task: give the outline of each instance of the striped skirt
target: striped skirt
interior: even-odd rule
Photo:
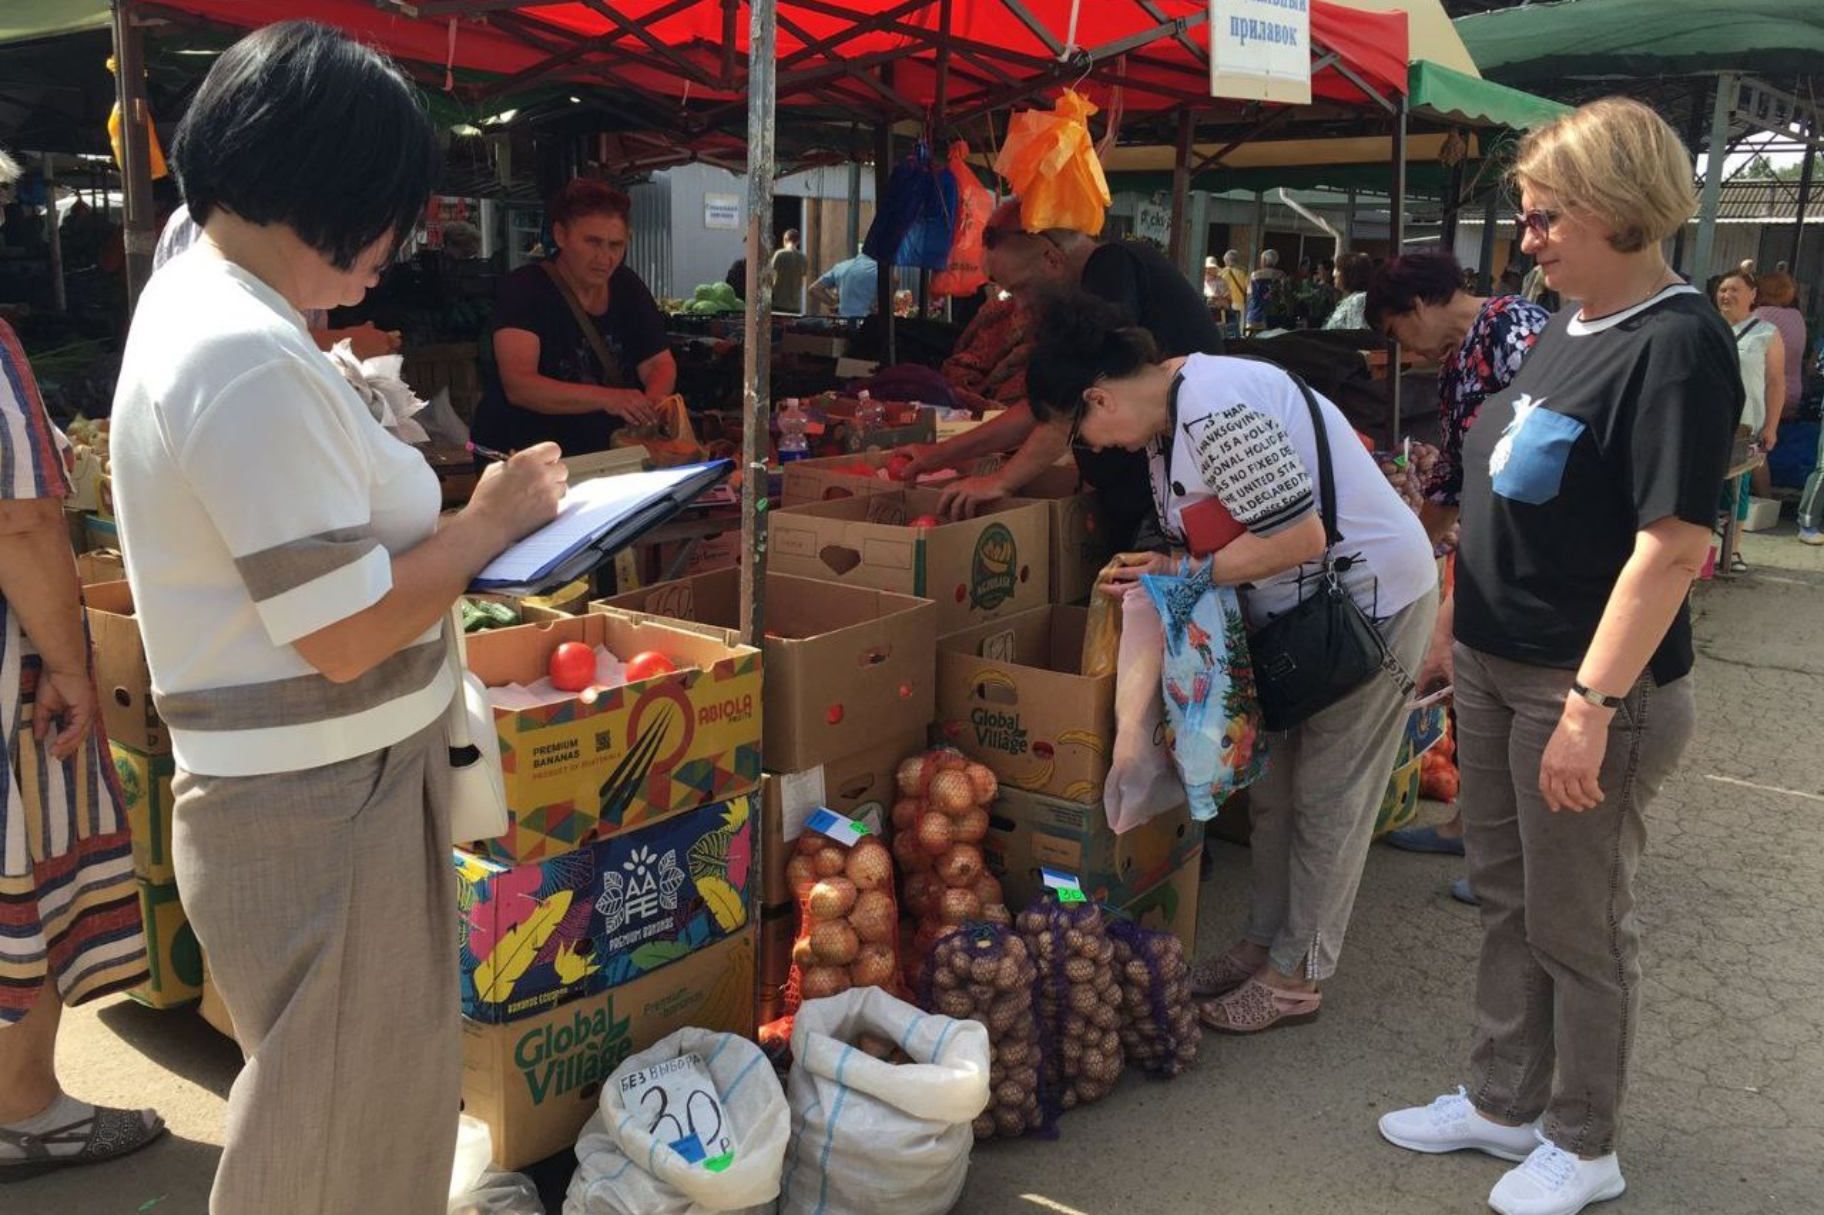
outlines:
[[[99,718],[89,740],[67,761],[54,761],[32,733],[31,718],[40,664],[0,599],[0,763],[0,1029],[24,1019],[50,981],[65,1004],[73,1005],[140,984],[147,976],[145,945],[124,803]]]

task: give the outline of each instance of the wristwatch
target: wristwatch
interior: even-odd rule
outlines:
[[[1610,709],[1618,709],[1625,704],[1626,697],[1612,696],[1593,690],[1579,681],[1574,680],[1571,689],[1572,694],[1595,706]]]

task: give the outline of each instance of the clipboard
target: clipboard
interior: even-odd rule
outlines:
[[[585,576],[733,475],[734,461],[723,459],[701,464],[600,478],[571,488],[556,520],[498,555],[470,584],[469,591],[520,596],[542,594]]]

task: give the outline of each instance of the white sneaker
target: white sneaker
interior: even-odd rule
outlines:
[[[1805,528],[1801,527],[1798,534],[1798,538],[1802,543],[1813,546],[1824,545],[1824,531],[1814,528]]]
[[[1504,1175],[1491,1190],[1488,1203],[1500,1215],[1576,1215],[1591,1204],[1619,1197],[1627,1188],[1614,1153],[1586,1161],[1548,1141],[1540,1133],[1537,1146],[1524,1162]]]
[[[1526,1161],[1538,1142],[1534,1123],[1516,1127],[1503,1126],[1481,1115],[1466,1096],[1466,1089],[1460,1086],[1455,1094],[1442,1095],[1428,1106],[1391,1111],[1380,1118],[1378,1126],[1384,1138],[1395,1145],[1418,1152],[1435,1153],[1475,1150],[1512,1162]]]

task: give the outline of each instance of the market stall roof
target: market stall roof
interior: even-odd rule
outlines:
[[[1549,122],[1570,110],[1568,106],[1501,84],[1459,72],[1438,63],[1420,60],[1411,66],[1409,103],[1412,114],[1438,121],[1473,126],[1525,130]]]
[[[0,46],[15,42],[41,39],[108,28],[111,21],[109,0],[7,0],[0,7]]]
[[[1124,88],[1126,108],[1145,111],[1208,103],[1207,0],[912,0],[780,0],[776,62],[782,106],[820,105],[865,114],[925,114],[943,97],[949,114],[986,113],[1047,87],[1091,81]],[[299,15],[316,18],[368,39],[400,58],[499,73],[502,91],[541,80],[595,81],[671,98],[741,102],[745,89],[748,23],[740,5],[713,0],[592,0],[558,3],[510,0],[160,0],[149,7],[249,28]],[[1313,77],[1315,95],[1348,102],[1361,97],[1356,78],[1385,96],[1406,89],[1406,17],[1404,11],[1374,12],[1327,0],[1310,0],[1312,38],[1337,56]]]
[[[1824,5],[1808,0],[1570,0],[1558,3],[1533,4],[1460,18],[1454,25],[1484,75],[1515,85],[1555,86],[1569,78],[1639,78],[1723,71],[1747,71],[1766,77],[1815,74],[1824,51]]]
[[[1471,76],[1480,76],[1477,65],[1456,29],[1442,0],[1334,0],[1349,7],[1370,12],[1404,12],[1408,23],[1408,59],[1414,63],[1425,61],[1442,65]]]

